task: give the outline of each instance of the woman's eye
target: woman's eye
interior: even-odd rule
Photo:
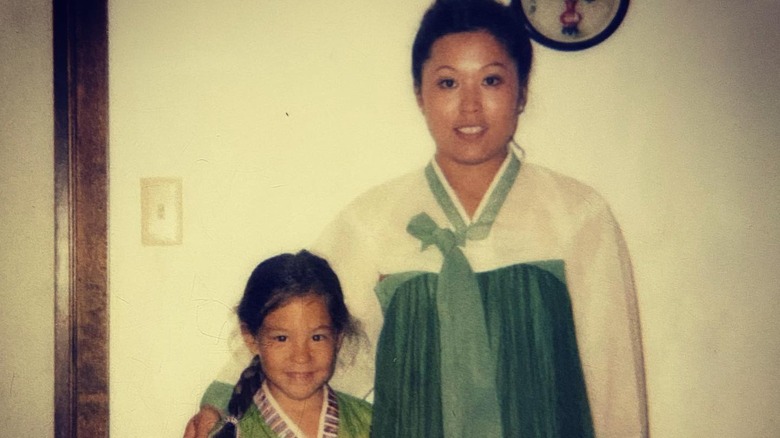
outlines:
[[[438,84],[440,88],[454,88],[455,86],[455,81],[452,79],[445,78],[438,81]]]
[[[327,335],[321,334],[316,334],[312,336],[312,340],[316,341],[317,342],[323,341],[327,339]]]
[[[278,336],[274,336],[273,339],[278,342],[286,342],[287,338],[287,336],[283,335],[276,335]]]
[[[495,86],[499,85],[504,82],[503,81],[501,77],[497,76],[487,76],[483,81],[484,84],[488,86]]]

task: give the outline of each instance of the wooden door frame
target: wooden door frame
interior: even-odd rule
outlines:
[[[108,158],[108,37],[107,0],[54,0],[52,13],[53,35],[54,155],[55,302],[54,351],[55,412],[54,435],[58,438],[83,437],[109,437],[108,321]]]

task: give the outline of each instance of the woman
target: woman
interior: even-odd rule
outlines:
[[[348,376],[355,394],[374,389],[373,435],[408,437],[525,436],[536,437],[647,436],[646,398],[639,323],[630,261],[621,233],[606,203],[592,189],[572,179],[520,160],[522,156],[510,145],[525,103],[532,55],[528,36],[515,11],[492,1],[439,1],[425,13],[413,47],[412,64],[416,98],[437,149],[429,166],[380,186],[359,197],[333,222],[314,249],[329,260],[342,278],[349,306],[366,325],[376,348],[375,383],[369,367],[361,387],[354,372]]]

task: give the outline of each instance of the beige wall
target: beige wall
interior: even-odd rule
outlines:
[[[408,53],[423,1],[227,1],[219,2],[167,1],[113,1],[110,6],[110,113],[111,431],[112,437],[178,436],[204,388],[227,360],[234,323],[230,310],[238,298],[249,270],[264,256],[306,245],[344,204],[367,187],[423,164],[432,151],[426,130],[415,106],[408,74]],[[529,159],[578,178],[596,187],[611,203],[625,231],[635,266],[645,335],[652,430],[656,437],[768,437],[780,432],[776,412],[780,404],[780,327],[774,317],[778,313],[780,181],[779,151],[780,90],[776,82],[780,59],[780,3],[765,0],[730,6],[705,0],[633,2],[623,26],[603,45],[573,54],[538,47],[529,105],[517,133]],[[140,178],[174,177],[183,179],[184,240],[181,246],[157,247],[141,245]]]
[[[27,1],[0,0],[0,420],[2,436],[53,436],[53,254],[54,248],[53,225],[53,138],[51,28],[51,3],[39,0]]]

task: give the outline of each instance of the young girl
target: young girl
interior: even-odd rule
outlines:
[[[251,274],[237,311],[243,339],[255,356],[234,388],[225,412],[210,436],[219,438],[240,436],[244,437],[319,438],[333,437],[356,438],[370,436],[371,406],[366,402],[331,389],[328,384],[334,370],[337,354],[345,337],[354,336],[359,332],[345,305],[339,279],[326,261],[306,251],[295,254],[282,254],[260,263]]]

